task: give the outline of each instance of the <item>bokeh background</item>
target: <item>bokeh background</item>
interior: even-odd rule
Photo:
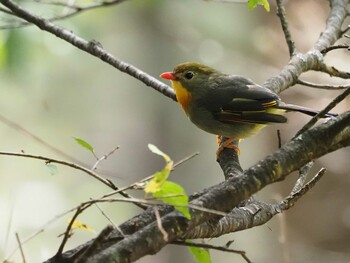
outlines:
[[[0,151],[23,152],[72,161],[33,139],[27,131],[90,167],[96,163],[93,155],[74,141],[73,137],[83,138],[93,146],[98,157],[106,154],[116,146],[121,148],[98,166],[98,172],[119,186],[126,186],[147,176],[162,168],[163,160],[148,150],[147,143],[153,143],[177,161],[197,151],[199,156],[177,167],[170,179],[183,185],[189,194],[222,181],[224,176],[215,160],[216,142],[215,136],[203,132],[190,123],[176,103],[142,83],[55,37],[34,27],[26,27],[21,29],[0,31],[0,139]],[[250,12],[245,4],[232,4],[214,1],[134,0],[110,7],[93,10],[57,23],[87,40],[96,39],[110,53],[156,77],[162,72],[171,70],[176,64],[187,61],[197,61],[230,73],[243,75],[261,83],[278,72],[288,60],[288,53],[273,2],[269,14],[261,7]],[[230,240],[235,240],[231,248],[245,250],[252,262],[350,262],[350,206],[349,149],[344,149],[317,160],[312,174],[325,166],[328,171],[326,176],[290,210],[274,218],[264,226],[210,240],[210,244],[223,245]],[[91,198],[96,198],[110,191],[107,187],[83,173],[63,166],[58,166],[58,172],[52,175],[43,161],[21,158],[0,156],[0,260],[7,258],[16,246],[15,232],[22,240],[39,230],[57,215]],[[286,6],[292,34],[300,51],[307,51],[323,30],[328,12],[328,1],[310,0],[287,1]],[[281,129],[282,142],[288,141],[309,118],[298,114],[289,114],[289,124],[265,128],[260,134],[242,142],[240,158],[243,168],[247,168],[278,148],[276,130]],[[64,232],[70,215],[67,215],[44,227],[45,231],[23,246],[28,262],[40,262],[54,255],[61,241],[57,236]],[[339,93],[296,86],[280,94],[284,101],[320,109]],[[156,255],[143,258],[139,262],[195,262],[186,248],[170,245]],[[275,202],[288,194],[297,178],[295,173],[284,181],[266,188],[255,196],[269,202]],[[118,225],[141,211],[134,204],[101,204],[106,214]],[[108,222],[96,207],[91,207],[78,218],[98,233]],[[348,51],[333,51],[326,61],[344,70],[350,71]],[[63,8],[31,3],[29,7],[42,17],[63,12]],[[65,248],[72,248],[94,237],[97,234],[77,230]],[[244,262],[239,255],[211,251],[213,262]],[[302,76],[303,79],[320,83],[342,83],[321,73],[309,73]],[[336,112],[348,111],[350,102],[348,99],[336,108]],[[20,263],[21,258],[18,250],[9,260]],[[142,193],[134,191],[133,196],[142,197]],[[9,125],[4,118],[19,126]]]

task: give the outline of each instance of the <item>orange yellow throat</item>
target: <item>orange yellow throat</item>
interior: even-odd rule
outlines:
[[[182,85],[179,81],[172,80],[171,82],[174,90],[175,91],[177,100],[187,115],[188,115],[188,112],[191,101],[191,95]]]

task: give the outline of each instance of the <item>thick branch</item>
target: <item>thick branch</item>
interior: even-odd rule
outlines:
[[[310,182],[302,186],[296,191],[293,190],[290,195],[280,202],[273,204],[269,204],[256,200],[251,200],[244,204],[244,206],[236,207],[224,217],[220,219],[217,223],[213,224],[209,221],[206,222],[186,233],[186,239],[209,238],[218,237],[225,234],[247,229],[264,224],[277,214],[282,212],[290,208],[318,182],[325,172],[323,168]]]
[[[208,192],[191,202],[191,204],[219,211],[230,211],[241,202],[267,185],[277,181],[282,180],[293,171],[298,169],[310,161],[319,157],[342,146],[341,142],[350,140],[350,130],[348,127],[350,120],[350,112],[307,131],[292,141],[283,146],[283,147],[243,173],[239,178],[234,176],[226,181],[208,189]],[[189,222],[176,212],[172,212],[162,217],[162,222],[163,228],[169,233],[169,242],[164,240],[154,221],[141,229],[137,228],[135,232],[121,241],[110,246],[99,253],[92,258],[87,262],[111,262],[112,257],[117,262],[125,262],[134,261],[145,255],[155,253],[168,243],[180,237],[186,232],[215,216],[204,212],[191,210],[192,218]],[[147,238],[156,241],[151,244],[147,243]],[[57,261],[53,259],[48,262],[64,262],[57,259]],[[130,251],[137,251],[137,253],[130,253]],[[116,255],[121,256],[115,259]],[[139,245],[143,245],[141,250]]]

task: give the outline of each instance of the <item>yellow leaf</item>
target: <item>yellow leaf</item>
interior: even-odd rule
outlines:
[[[160,190],[165,181],[167,180],[170,174],[171,170],[173,166],[173,161],[169,161],[163,170],[155,173],[153,179],[150,180],[146,186],[144,190],[147,193],[154,193]]]
[[[162,156],[167,163],[171,161],[170,157],[166,154],[160,150],[154,145],[152,144],[148,144],[148,146],[149,150],[158,155]]]
[[[80,229],[88,232],[95,233],[96,233],[96,231],[87,225],[83,223],[78,220],[74,220],[73,224],[72,225],[72,229]],[[69,219],[67,223],[70,224],[72,219]]]
[[[165,181],[167,180],[173,167],[173,162],[168,155],[163,152],[156,147],[156,146],[152,144],[148,144],[148,148],[154,153],[163,157],[166,162],[165,166],[162,170],[157,172],[153,175],[153,179],[150,180],[144,189],[145,193],[154,193],[160,190]]]

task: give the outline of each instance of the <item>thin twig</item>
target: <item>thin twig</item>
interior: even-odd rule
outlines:
[[[349,48],[350,48],[348,44],[341,44],[337,45],[334,45],[326,48],[321,51],[322,54],[324,55],[329,52],[333,50],[342,49],[347,49],[349,52]]]
[[[153,174],[149,176],[128,186],[121,188],[118,189],[109,193],[105,194],[102,198],[106,198],[116,194],[120,192],[123,192],[130,189],[134,189],[138,187],[144,183],[150,180],[154,177],[154,174]],[[200,153],[196,152],[184,158],[173,165],[173,169],[187,161],[188,161],[193,158],[199,154]]]
[[[105,160],[111,155],[118,149],[119,149],[119,146],[114,147],[108,154],[106,154],[99,158],[98,159],[92,167],[91,169],[92,171],[96,170],[97,167],[99,163],[103,160]]]
[[[278,148],[281,148],[282,147],[282,143],[281,132],[278,128],[277,130],[277,134],[278,144]]]
[[[121,229],[119,228],[117,224],[115,224],[111,218],[106,214],[98,204],[96,201],[94,204],[106,219],[110,222],[113,227],[119,231],[122,236],[125,236]],[[90,200],[93,200],[91,197]]]
[[[111,1],[104,1],[100,2],[100,1],[90,4],[84,5],[86,6],[72,5],[68,5],[64,3],[60,2],[51,2],[35,1],[41,3],[39,4],[44,4],[56,6],[60,6],[71,9],[73,11],[61,15],[49,18],[46,18],[47,20],[52,22],[61,20],[72,17],[86,11],[100,8],[118,4],[123,2],[127,0],[113,0]],[[12,29],[24,27],[33,25],[31,24],[33,23],[28,22],[18,22],[17,24],[9,26],[0,26],[0,30],[5,29]],[[4,12],[11,15],[15,15],[14,14],[6,10],[1,9],[0,11]]]
[[[109,187],[115,190],[118,189],[111,181],[103,178],[91,170],[77,164],[65,161],[55,159],[42,156],[29,154],[25,153],[20,153],[6,152],[0,151],[0,155],[9,156],[21,157],[26,158],[37,159],[45,161],[46,164],[53,163],[55,163],[70,167],[75,169],[80,170],[91,176]],[[126,197],[130,195],[125,194],[127,195]],[[122,196],[121,192],[119,192]]]
[[[299,191],[292,193],[277,205],[279,210],[282,211],[286,210],[290,208],[304,195],[311,189],[315,186],[317,182],[321,179],[326,172],[326,170],[325,168],[321,168],[319,172],[306,184],[302,187]]]
[[[21,256],[22,258],[22,262],[25,263],[26,263],[26,261],[23,249],[22,244],[19,237],[18,233],[16,232],[15,234],[19,249],[20,249]]]
[[[322,110],[320,112],[310,119],[310,121],[303,126],[297,133],[293,138],[293,139],[312,127],[316,122],[333,108],[343,100],[350,94],[350,88],[348,88],[342,93],[338,96],[331,102]]]
[[[153,209],[156,217],[156,221],[158,228],[162,234],[163,236],[163,238],[167,243],[168,239],[168,234],[165,230],[162,225],[161,219],[157,206],[154,206]]]
[[[297,192],[301,190],[304,185],[308,174],[311,168],[313,167],[314,161],[311,161],[305,165],[300,169],[299,170],[299,176],[291,192],[291,194],[295,194]]]
[[[350,88],[350,85],[337,85],[319,84],[313,83],[298,79],[296,83],[302,85],[307,86],[313,88],[321,89],[332,90],[341,90],[345,89]]]
[[[92,205],[96,205],[99,203],[105,203],[122,202],[138,204],[145,207],[161,205],[159,201],[152,202],[148,200],[133,198],[113,198],[109,199],[102,197],[98,199],[91,199],[82,203],[75,207],[61,213],[61,214],[57,215],[46,223],[37,231],[26,238],[22,241],[22,245],[28,242],[41,233],[45,231],[46,228],[54,222],[72,212],[76,211],[69,224],[66,231],[64,233],[65,237],[60,247],[59,251],[62,250],[69,237],[67,230],[70,230],[73,223],[77,216],[82,213],[88,208]],[[213,210],[200,207],[193,205],[187,207],[205,212],[214,214],[222,216],[226,214],[225,213],[218,211]],[[6,258],[10,259],[17,250],[17,248]],[[118,228],[117,228],[120,232],[123,235],[122,231]],[[176,206],[186,206],[180,204]]]
[[[93,204],[91,203],[92,204],[84,205],[79,206],[69,223],[67,227],[65,233],[64,231],[64,236],[59,248],[55,256],[55,257],[59,257],[62,254],[64,247],[68,240],[70,236],[71,230],[74,222],[79,215],[80,214],[88,207],[89,207]]]
[[[292,38],[291,34],[289,30],[288,22],[287,22],[285,9],[283,5],[283,0],[276,0],[277,8],[277,16],[279,17],[283,32],[288,46],[289,52],[290,57],[291,57],[295,54],[296,50],[295,44]]]
[[[52,163],[56,163],[74,168],[75,169],[80,170],[84,172],[113,189],[115,194],[119,194],[127,198],[132,198],[132,196],[123,191],[131,188],[126,188],[120,189],[113,184],[110,180],[103,178],[93,171],[90,170],[82,166],[72,163],[65,161],[50,158],[42,156],[35,155],[23,153],[19,153],[3,152],[0,151],[0,155],[9,156],[14,156],[28,158],[43,160],[47,163],[45,164]],[[136,203],[136,205],[143,209],[146,209],[147,207],[140,205]]]
[[[188,161],[198,155],[199,155],[199,152],[196,152],[180,160],[173,165],[173,169],[174,168]]]
[[[350,79],[350,72],[343,71],[338,69],[333,66],[329,66],[324,63],[319,63],[317,67],[317,68],[313,69],[319,71],[320,71],[328,74],[333,77],[336,77],[344,79]]]
[[[216,250],[220,251],[233,253],[241,255],[246,261],[247,263],[251,263],[251,262],[247,256],[245,251],[239,250],[231,249],[226,246],[217,246],[208,244],[185,241],[181,241],[177,240],[176,241],[172,241],[171,244],[185,246],[190,247],[190,246],[194,247],[198,247],[200,248]]]

